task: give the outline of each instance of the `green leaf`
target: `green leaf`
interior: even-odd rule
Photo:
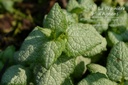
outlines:
[[[65,79],[64,83],[60,85],[73,85],[73,83],[70,77],[66,78],[68,79]]]
[[[77,79],[75,80],[81,79],[81,78],[86,71],[87,69],[86,65],[90,63],[91,63],[91,59],[90,58],[86,58],[82,56],[78,56],[77,58],[76,56],[75,65],[76,65],[73,73],[71,76],[75,79]]]
[[[128,30],[127,30],[121,34],[121,36],[123,39],[123,41],[128,42]]]
[[[123,38],[118,34],[114,32],[108,31],[107,39],[108,45],[112,47],[114,45],[120,41],[123,41]]]
[[[53,32],[49,29],[47,28],[43,28],[38,26],[36,27],[44,34],[48,37],[50,37],[51,36],[51,32]]]
[[[15,47],[11,45],[12,46],[9,46],[4,50],[2,55],[2,59],[4,63],[9,60],[9,62],[7,63],[12,64],[14,62],[14,58],[13,58],[15,51]]]
[[[2,69],[4,65],[2,61],[0,61],[0,72],[1,70]]]
[[[98,37],[102,39],[100,39],[101,41],[101,43],[93,48],[86,52],[85,52],[84,56],[88,56],[92,57],[97,54],[101,54],[103,52],[101,51],[106,51],[108,49],[106,47],[107,43],[106,39],[102,37]]]
[[[67,5],[67,11],[69,12],[78,14],[82,12],[83,10],[83,6],[82,8],[76,0],[69,0],[68,4]]]
[[[79,24],[73,24],[68,27],[67,32],[67,41],[65,49],[66,49],[65,51],[68,56],[78,56],[88,54],[88,56],[92,55],[91,56],[93,55],[91,54],[89,54],[86,52],[92,51],[94,48],[96,51],[95,47],[97,48],[98,45],[101,45],[104,39],[95,29],[94,27],[88,24],[83,24],[77,23]],[[106,46],[107,45],[103,46],[106,47]]]
[[[60,39],[59,40],[55,40],[49,41],[45,43],[43,43],[38,53],[38,57],[39,56],[37,60],[46,68],[49,68],[57,59],[61,54],[62,52],[65,48],[65,41]]]
[[[81,13],[79,17],[80,17],[80,21],[82,22],[86,22],[86,21],[90,20],[91,17],[95,12],[97,8],[97,6],[94,2],[93,0],[78,0],[78,1],[80,5],[80,6],[84,8],[83,12]]]
[[[110,27],[114,29],[116,29],[122,27],[126,28],[128,25],[128,15],[126,11],[120,11],[116,13],[119,14],[115,16],[114,19],[113,18],[110,24]]]
[[[56,38],[62,33],[64,33],[67,28],[67,24],[66,17],[62,10],[58,4],[57,2],[52,8],[44,20],[44,24],[43,24],[45,29],[46,28],[52,29],[53,34],[54,38]]]
[[[115,14],[116,16],[116,14],[113,9],[112,6],[109,5],[105,3],[102,3],[100,7],[99,6],[97,10],[91,18],[92,19],[94,23],[92,23],[93,25],[99,33],[101,33],[107,30],[109,25],[108,25],[111,20],[114,16]]]
[[[127,1],[124,5],[125,9],[127,12],[128,14],[128,3]]]
[[[68,23],[68,25],[75,23],[78,23],[78,16],[74,13],[70,13],[65,10],[63,10],[64,14],[66,15],[66,19]]]
[[[125,80],[124,85],[128,85],[128,81],[126,81]]]
[[[51,40],[48,38],[46,34],[44,34],[43,35],[44,31],[42,27],[42,29],[38,27],[36,27],[29,35],[25,40],[22,45],[20,49],[20,51],[18,51],[15,55],[15,60],[20,63],[27,64],[31,64],[35,62],[39,62],[43,64],[42,65],[46,68],[49,68],[51,64],[53,64],[56,60],[61,54],[62,52],[65,48],[65,41],[61,39]],[[46,33],[46,30],[45,32]]]
[[[14,59],[15,57],[16,62],[26,64],[30,64],[36,61],[36,60],[38,56],[39,58],[38,53],[43,43],[47,42],[48,40],[46,36],[45,37],[45,33],[44,35],[40,30],[40,28],[39,30],[37,26],[28,36],[24,41],[19,51],[15,53]]]
[[[127,58],[128,54],[128,46],[123,42],[119,42],[115,45],[114,45],[109,54],[107,61],[107,74],[108,76],[111,80],[123,82],[124,80],[128,80],[128,68],[127,70],[128,62],[128,56]]]
[[[118,84],[108,79],[107,79],[105,75],[100,73],[95,73],[90,75],[89,75],[81,81],[80,82],[78,85],[118,85]]]
[[[5,10],[11,13],[15,12],[14,11],[14,6],[13,8],[14,4],[14,1],[10,0],[0,0],[1,5],[2,3],[3,8],[7,9]]]
[[[106,68],[98,64],[94,64],[92,63],[87,65],[88,70],[92,73],[97,73],[97,72],[101,73],[106,74],[107,70]]]
[[[108,31],[107,39],[108,45],[112,47],[114,45],[120,41],[122,41],[127,42],[128,40],[128,36],[127,38],[128,34],[128,30],[126,30],[123,32],[119,30],[118,33],[112,31]],[[120,29],[121,29],[121,28],[120,27]],[[119,35],[119,33],[120,33],[120,34]]]
[[[25,70],[23,66],[19,65],[16,65],[9,67],[4,74],[3,73],[2,80],[1,81],[2,85],[27,85],[27,75]]]
[[[55,63],[48,69],[46,69],[42,66],[40,64],[35,67],[34,70],[35,77],[36,81],[36,85],[61,85],[65,80],[65,78],[66,80],[73,71],[75,67],[75,60],[74,58],[70,58],[66,56],[62,55],[64,56],[59,57]]]

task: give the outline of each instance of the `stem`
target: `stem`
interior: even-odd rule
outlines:
[[[120,85],[124,85],[124,76],[121,80]]]

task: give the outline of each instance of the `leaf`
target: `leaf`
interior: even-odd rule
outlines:
[[[127,12],[128,14],[128,3],[127,1],[124,5],[125,9]]]
[[[101,73],[106,74],[107,70],[106,68],[98,64],[94,64],[92,63],[87,65],[88,70],[92,73],[97,73],[97,72]]]
[[[15,48],[12,44],[11,46],[9,46],[4,50],[2,55],[2,59],[4,63],[8,61],[9,59],[9,62],[7,63],[12,64],[14,62],[14,58],[13,57],[15,52]]]
[[[123,33],[122,30],[118,30],[118,32],[108,31],[107,39],[108,43],[108,45],[112,47],[114,45],[120,41],[122,41],[127,42],[128,40],[128,36],[127,38],[128,34],[128,30],[125,30]],[[121,28],[120,27],[120,29],[121,29]]]
[[[39,30],[37,26],[28,36],[24,41],[19,51],[15,53],[14,59],[15,57],[16,62],[26,64],[30,64],[36,61],[36,60],[38,56],[38,52],[40,49],[43,43],[47,42],[48,40],[46,36],[40,31],[40,28]]]
[[[68,4],[67,5],[67,11],[69,12],[78,14],[82,12],[83,10],[83,6],[82,8],[76,0],[69,0]]]
[[[119,14],[113,18],[115,19],[112,19],[111,24],[110,22],[110,27],[114,29],[116,29],[122,27],[126,28],[128,25],[128,15],[126,11],[121,11],[117,12]]]
[[[65,48],[65,41],[60,39],[58,40],[52,40],[42,44],[40,50],[38,52],[39,56],[38,54],[38,59],[37,59],[44,67],[48,69],[57,59],[61,54],[62,52]]]
[[[95,12],[97,8],[97,6],[94,2],[93,0],[78,0],[78,2],[80,5],[80,6],[84,8],[83,12],[79,15],[80,19],[81,22],[85,22],[88,21]]]
[[[66,19],[68,23],[68,25],[75,23],[78,23],[78,16],[74,13],[70,13],[65,10],[63,10],[64,14],[66,15]]]
[[[67,28],[67,24],[66,17],[62,10],[58,4],[57,2],[52,8],[44,20],[44,21],[43,25],[45,29],[46,28],[52,29],[53,33],[53,37],[54,35],[56,39],[61,33],[64,33]]]
[[[43,28],[38,26],[36,27],[44,34],[46,35],[44,36],[50,37],[51,35],[51,30],[47,28]]]
[[[123,38],[118,34],[114,32],[108,31],[107,42],[108,40],[108,45],[112,47],[114,45],[120,41],[123,41]]]
[[[92,49],[99,45],[101,45],[104,39],[95,29],[94,27],[88,24],[83,24],[77,23],[79,24],[73,24],[68,27],[67,32],[67,41],[65,49],[66,49],[65,52],[68,56],[78,56],[88,54],[85,52],[92,51]],[[104,47],[106,47],[105,45]],[[89,54],[88,56],[90,56]]]
[[[72,59],[68,57],[63,55],[64,56],[59,57],[55,63],[48,69],[46,69],[42,66],[40,64],[35,67],[34,72],[36,81],[36,85],[61,85],[65,80],[66,79],[68,78],[71,73],[72,73],[75,67],[75,66],[74,62],[75,64],[75,60],[73,57]]]
[[[92,19],[94,23],[92,23],[93,25],[99,33],[101,33],[107,30],[109,25],[109,23],[114,16],[115,14],[116,16],[116,14],[113,9],[113,7],[105,3],[102,3],[100,7],[97,8],[97,10],[91,18]]]
[[[90,58],[86,58],[82,56],[78,56],[77,58],[76,56],[75,65],[76,65],[74,71],[72,75],[71,74],[72,78],[73,78],[77,80],[81,79],[81,78],[86,71],[87,69],[86,65],[90,63],[91,63],[91,59]]]
[[[2,85],[27,85],[27,75],[25,70],[23,66],[19,65],[16,65],[9,67],[3,75],[2,78],[1,83],[2,81]]]
[[[124,85],[128,85],[128,81],[126,81],[125,80]]]
[[[108,49],[106,47],[107,43],[105,38],[101,37],[98,38],[102,38],[99,40],[101,40],[101,44],[98,45],[86,52],[85,52],[84,56],[88,56],[92,57],[97,54],[101,54],[103,52],[101,51],[106,51]]]
[[[46,68],[48,68],[52,65],[51,64],[55,62],[56,60],[61,54],[65,47],[65,41],[61,39],[52,40],[47,37],[48,34],[46,36],[46,34],[42,34],[44,33],[43,27],[42,29],[38,27],[36,27],[29,35],[25,40],[22,45],[20,49],[20,51],[15,54],[15,60],[20,63],[26,64],[30,64],[29,65],[35,62],[39,62],[43,64],[42,65]],[[47,33],[50,33],[48,31]],[[46,31],[44,32],[46,33]]]
[[[64,83],[60,85],[73,85],[73,83],[70,77],[66,78],[68,79],[65,79]]]
[[[5,0],[7,1],[3,0],[0,0],[1,5],[2,3],[3,8],[7,9],[5,10],[11,13],[15,12],[14,11],[14,6],[13,8],[14,4],[14,1],[10,0]]]
[[[89,75],[81,81],[80,81],[78,85],[118,85],[118,84],[108,79],[107,79],[105,75],[100,73],[94,73],[90,75]]]
[[[123,42],[119,42],[115,45],[114,45],[109,54],[107,61],[107,74],[108,76],[111,80],[123,82],[124,80],[128,80],[128,68],[127,70],[128,64],[128,56],[127,58],[128,54],[127,51],[128,53],[128,46]]]

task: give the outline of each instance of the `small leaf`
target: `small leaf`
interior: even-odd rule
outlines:
[[[93,0],[78,0],[79,3],[82,8],[83,6],[83,12],[79,15],[80,19],[81,22],[85,22],[89,20],[90,20],[91,17],[95,12],[97,8],[97,6],[94,2]]]
[[[64,14],[66,15],[66,19],[68,23],[68,25],[75,23],[78,23],[78,16],[74,13],[70,13],[65,10],[63,10]]]
[[[65,32],[67,28],[67,24],[66,17],[62,10],[58,4],[57,2],[52,8],[44,20],[44,24],[43,24],[45,29],[46,28],[52,29],[53,33],[53,37],[54,35],[56,39],[60,34]]]
[[[114,32],[108,31],[107,41],[109,46],[111,46],[111,47],[120,41],[123,41],[123,38],[118,34]]]
[[[113,7],[105,3],[102,3],[100,7],[97,8],[97,10],[91,18],[93,21],[94,22],[93,25],[99,33],[101,33],[107,30],[109,25],[108,25],[111,20],[114,16],[115,14],[116,16],[116,14],[113,9]]]
[[[98,73],[94,73],[90,75],[89,75],[81,81],[80,81],[78,85],[118,85],[118,84],[108,79],[107,78],[104,74]]]
[[[2,81],[2,85],[27,85],[27,75],[25,70],[23,66],[19,65],[16,65],[9,67],[3,75],[2,78],[1,83]]]
[[[9,59],[9,64],[12,64],[14,62],[14,58],[13,58],[15,51],[15,47],[11,45],[12,46],[9,46],[4,50],[2,55],[2,59],[4,63],[8,61]]]
[[[52,36],[51,35],[51,31],[52,32],[50,29],[46,28],[42,28],[38,26],[36,27],[44,34],[48,37]]]
[[[128,46],[123,42],[119,42],[115,45],[114,45],[109,54],[107,61],[107,74],[108,76],[111,80],[123,82],[124,80],[128,80],[128,68],[127,70],[128,64],[128,56],[127,58],[128,54],[127,51],[128,53]]]
[[[68,79],[65,79],[64,83],[60,85],[73,85],[73,83],[70,77],[66,78]]]
[[[92,73],[97,73],[97,72],[101,73],[106,74],[107,70],[106,68],[98,64],[94,64],[92,63],[87,65],[88,70]]]
[[[83,7],[80,6],[76,0],[69,0],[68,4],[67,5],[67,11],[69,12],[78,14],[82,12],[83,11]]]
[[[86,58],[82,56],[78,56],[77,58],[76,56],[75,65],[76,65],[73,73],[71,76],[75,79],[77,79],[75,80],[81,79],[81,78],[86,71],[87,69],[86,65],[90,63],[91,63],[91,59],[90,58]]]
[[[108,32],[107,39],[108,45],[112,47],[114,45],[120,41],[128,42],[128,36],[127,38],[128,34],[128,30],[126,30],[122,32],[122,30],[118,30],[118,32],[116,31],[117,32],[109,31]],[[120,27],[120,29],[121,29],[121,28]]]
[[[70,58],[66,56],[62,55],[64,56],[60,56],[54,64],[48,69],[46,69],[42,66],[40,64],[35,67],[34,70],[35,77],[36,81],[36,85],[61,85],[63,82],[64,84],[65,78],[66,80],[73,71],[75,67],[75,58]]]
[[[128,25],[128,15],[126,11],[120,11],[116,13],[119,14],[115,16],[114,19],[113,18],[110,24],[110,27],[113,27],[111,28],[116,29],[122,27],[126,28]]]

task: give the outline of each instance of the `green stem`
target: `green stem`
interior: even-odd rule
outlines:
[[[124,76],[121,80],[120,85],[124,85]]]

